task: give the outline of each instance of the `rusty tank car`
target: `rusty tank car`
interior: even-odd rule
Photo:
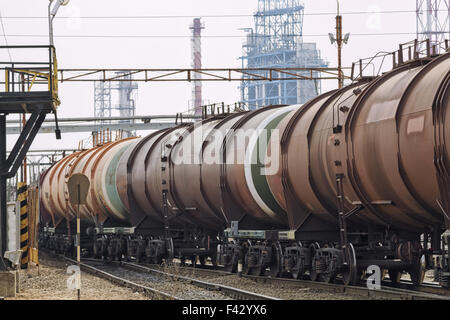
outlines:
[[[80,211],[87,227],[86,237],[91,239],[90,254],[115,259],[125,258],[158,262],[176,257],[204,263],[207,258],[233,272],[276,276],[288,274],[295,279],[308,275],[312,280],[329,282],[341,277],[345,284],[355,284],[370,265],[388,271],[391,281],[398,281],[401,272],[408,272],[416,285],[420,283],[425,269],[434,268],[436,276],[443,286],[450,286],[448,245],[450,234],[450,52],[436,56],[399,63],[393,70],[376,77],[361,77],[346,87],[323,94],[302,105],[265,107],[254,111],[216,114],[201,121],[155,132],[144,138],[122,140],[72,154],[51,167],[41,178],[41,208],[47,229],[56,234],[71,224],[75,211],[68,202],[66,181],[72,173],[83,173],[92,181],[88,202]]]

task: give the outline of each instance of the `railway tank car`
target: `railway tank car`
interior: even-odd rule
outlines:
[[[420,283],[425,269],[434,268],[436,277],[444,287],[450,285],[448,245],[450,234],[450,53],[409,61],[378,77],[361,77],[349,86],[323,94],[302,105],[265,107],[254,111],[215,115],[194,124],[186,124],[153,133],[147,137],[114,142],[70,155],[54,165],[41,176],[41,209],[45,230],[42,234],[42,244],[52,247],[70,251],[73,238],[66,232],[76,212],[69,204],[66,183],[71,174],[81,171],[92,181],[87,204],[80,209],[86,229],[85,237],[88,251],[98,257],[147,259],[156,262],[177,257],[205,263],[206,257],[230,271],[259,275],[302,277],[308,274],[312,280],[330,282],[340,277],[347,284],[356,282],[369,266],[375,265],[387,271],[392,281],[398,281],[401,272],[408,272],[415,284]]]

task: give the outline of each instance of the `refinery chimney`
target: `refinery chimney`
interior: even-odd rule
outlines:
[[[200,20],[200,18],[195,18],[190,28],[192,31],[191,47],[192,53],[192,68],[197,70],[202,68],[201,43],[201,30],[204,29],[204,24]],[[193,79],[192,98],[195,115],[201,117],[202,113],[201,105],[203,104],[202,99],[202,84],[200,80],[202,75],[199,73],[193,73]]]

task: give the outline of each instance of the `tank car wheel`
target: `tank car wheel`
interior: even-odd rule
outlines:
[[[320,245],[316,242],[310,245],[311,257],[312,257],[310,275],[311,281],[317,281],[319,277],[319,275],[316,271],[316,264],[315,266],[316,261],[314,258],[317,249],[320,249]]]
[[[354,248],[352,244],[350,243],[349,243],[346,250],[347,258],[348,256],[349,262],[347,268],[342,274],[343,280],[344,285],[356,285],[358,272],[357,268],[356,259],[356,253]]]
[[[200,256],[199,257],[199,261],[201,266],[205,266],[206,262],[206,256],[202,255]]]
[[[217,252],[214,253],[210,256],[211,262],[214,267],[217,267],[218,264],[217,259]]]
[[[301,259],[299,259],[294,269],[290,270],[291,277],[296,280],[299,279],[303,278],[304,274],[304,267],[300,260]],[[301,248],[303,247],[302,243],[300,242],[297,243],[294,243],[293,247],[294,246]]]
[[[291,270],[291,277],[296,280],[301,279],[303,279],[304,274],[304,270],[302,269],[298,269],[300,270]]]
[[[410,275],[413,286],[417,287],[421,285],[423,281],[425,274],[425,272],[419,260],[418,262],[413,264],[413,265],[408,271],[409,275]]]
[[[399,284],[401,277],[402,273],[398,270],[388,269],[388,272],[390,280],[393,284]]]
[[[185,265],[186,267],[186,258],[185,257],[181,257],[180,260],[180,266],[184,267]]]
[[[318,281],[319,277],[319,275],[316,271],[316,260],[314,259],[313,258],[310,272],[310,277],[311,281]]]
[[[282,250],[281,246],[278,242],[273,244],[272,245],[272,252],[270,266],[269,273],[270,277],[274,278],[280,276],[282,267],[281,268]]]
[[[249,267],[248,258],[248,254],[246,254],[243,262],[243,268],[242,273],[246,275],[251,275],[253,270],[252,271],[253,267]]]
[[[252,272],[251,274],[255,276],[264,276],[265,274],[265,268],[261,266],[257,267],[252,268]]]
[[[254,268],[247,266],[249,265],[245,264],[244,265],[242,272],[245,275],[251,275],[252,273],[252,269]]]
[[[235,273],[237,272],[238,261],[237,257],[233,255],[230,262],[224,266],[224,269],[226,272]],[[245,265],[244,268],[245,270]]]
[[[291,275],[292,278],[296,280],[301,279],[303,278],[305,273],[306,269],[304,265],[304,261],[300,261],[302,260],[299,258],[295,267],[295,268],[290,271]]]
[[[197,260],[197,256],[191,256],[190,258],[191,262],[191,266],[195,268],[196,266]]]
[[[323,282],[328,283],[334,283],[336,276],[335,274],[331,273],[330,273],[326,272],[328,273],[323,273],[321,276],[321,280],[322,278]]]
[[[237,268],[236,267],[234,263],[228,263],[230,264],[226,264],[223,269],[227,272],[234,273],[235,273]]]
[[[158,256],[155,258],[155,262],[157,265],[161,265],[163,263],[163,259],[162,256],[158,255],[160,256]]]

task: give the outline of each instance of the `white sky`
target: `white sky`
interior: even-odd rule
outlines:
[[[60,68],[189,68],[191,63],[190,29],[192,18],[163,19],[55,19],[55,40]],[[257,7],[257,0],[126,0],[71,0],[67,7],[61,7],[58,16],[92,16],[181,15],[194,16],[217,15],[250,15],[246,17],[202,18],[205,25],[204,36],[244,36],[243,32],[237,29],[255,26],[252,15]],[[344,15],[344,33],[416,33],[415,13],[388,13],[374,14],[373,11],[415,10],[415,0],[341,0],[341,12],[368,12],[361,15]],[[48,0],[0,0],[0,8],[9,45],[28,44],[48,44],[48,37],[16,37],[12,35],[48,34],[47,19],[12,19],[7,17],[46,17]],[[136,115],[173,114],[187,110],[191,94],[191,83],[140,83]],[[244,37],[230,38],[202,38],[203,68],[221,68],[240,67],[240,59]],[[343,50],[343,62],[346,67],[358,59],[371,56],[380,51],[392,51],[398,48],[398,44],[415,39],[415,34],[396,36],[350,36],[350,42]],[[93,116],[94,110],[93,104],[94,96],[93,84],[66,83],[60,85],[60,98],[62,102],[58,113],[59,117],[70,117]],[[334,32],[335,20],[333,15],[307,15],[311,13],[336,12],[336,0],[305,0],[304,35],[326,35],[330,32]],[[237,82],[203,83],[203,99],[212,102],[234,103],[238,101],[240,96]],[[40,135],[30,149],[55,148],[72,148],[77,146],[79,140],[86,138],[87,134],[63,134],[63,141],[57,141],[53,135]],[[337,66],[336,48],[331,45],[327,36],[317,37],[304,36],[304,42],[317,42],[323,58],[333,67]],[[57,35],[167,35],[186,36],[182,38],[137,38],[132,39],[118,38],[61,38]],[[337,81],[323,84],[324,91],[335,88]],[[10,149],[16,136],[8,136]],[[6,53],[0,52],[2,62],[8,59]],[[0,44],[4,44],[6,40],[0,35]]]

